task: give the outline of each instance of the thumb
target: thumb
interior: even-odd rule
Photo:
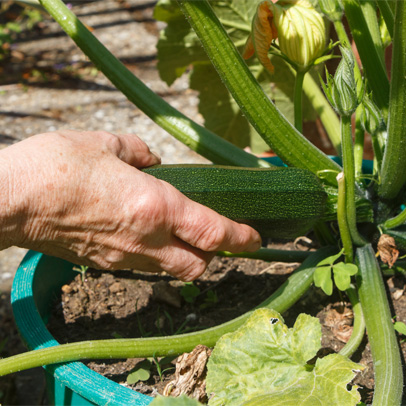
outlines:
[[[151,151],[147,144],[136,135],[128,134],[121,134],[117,136],[118,142],[115,142],[111,149],[114,154],[120,159],[126,163],[137,168],[142,168],[154,165],[161,164],[161,157],[156,153]]]

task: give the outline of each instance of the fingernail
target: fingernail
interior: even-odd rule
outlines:
[[[154,150],[150,150],[151,154],[155,156],[159,162],[161,162],[161,158],[160,154],[156,151]]]
[[[262,241],[260,240],[255,241],[253,244],[251,244],[247,250],[247,251],[254,252],[260,249],[262,245]]]

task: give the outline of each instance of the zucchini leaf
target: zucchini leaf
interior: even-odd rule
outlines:
[[[219,406],[262,405],[266,404],[279,405],[303,405],[327,404],[331,406],[354,406],[360,401],[360,396],[355,386],[348,390],[348,385],[354,377],[354,371],[362,369],[361,366],[338,354],[332,354],[319,360],[313,365],[307,362],[315,357],[321,346],[321,327],[318,319],[305,314],[299,315],[293,327],[289,329],[285,324],[281,315],[273,310],[263,308],[255,311],[243,326],[236,331],[223,336],[218,342],[209,361],[206,385],[210,406]]]
[[[241,112],[237,104],[219,78],[218,74],[212,66],[197,37],[174,0],[160,0],[155,8],[154,16],[157,20],[165,22],[167,26],[161,32],[157,46],[158,52],[158,69],[161,79],[170,85],[191,66],[190,88],[199,92],[199,110],[205,121],[205,127],[238,146],[242,148],[249,146],[255,154],[270,149],[267,145],[248,122]],[[287,65],[282,59],[272,56],[272,63],[275,67],[275,75],[270,75],[262,66],[255,57],[246,62],[267,95],[273,100],[280,111],[293,123],[294,119],[293,99],[294,77]],[[210,3],[234,43],[241,51],[251,30],[251,22],[257,6],[260,1],[244,0],[215,0]],[[316,114],[309,101],[304,101],[304,118],[310,120],[315,119]]]

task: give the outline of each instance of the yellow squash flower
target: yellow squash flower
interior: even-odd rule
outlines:
[[[248,39],[243,55],[246,60],[256,54],[261,63],[271,72],[273,72],[273,66],[268,56],[268,52],[273,41],[277,39],[280,50],[297,68],[302,69],[308,68],[314,60],[321,56],[326,46],[325,24],[322,17],[307,0],[280,0],[276,3],[266,0],[259,4],[252,25],[252,33]]]

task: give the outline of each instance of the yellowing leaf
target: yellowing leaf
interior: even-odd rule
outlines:
[[[304,314],[300,315],[292,329],[287,327],[278,313],[268,309],[257,309],[242,327],[236,331],[225,335],[218,342],[209,361],[206,385],[210,406],[273,405],[304,405],[355,406],[360,398],[357,389],[347,390],[347,386],[355,376],[353,370],[360,369],[358,365],[340,355],[334,354],[318,360],[314,366],[307,363],[310,359],[314,358],[321,345],[321,328],[318,319]],[[325,402],[332,397],[333,402]],[[318,403],[320,398],[325,403]]]

